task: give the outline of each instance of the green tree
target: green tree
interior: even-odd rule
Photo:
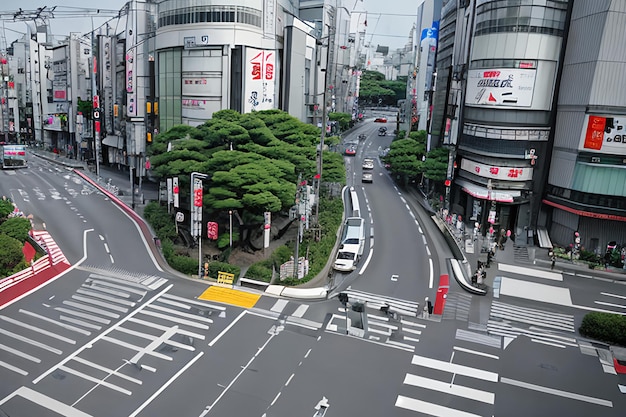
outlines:
[[[334,112],[328,114],[329,120],[338,122],[340,131],[345,131],[349,129],[353,123],[352,119],[352,115],[348,113]]]
[[[12,202],[8,200],[3,197],[0,201],[0,222],[4,221],[14,210],[14,207]]]
[[[0,234],[4,234],[14,238],[23,243],[27,240],[29,233],[31,229],[31,224],[29,219],[22,217],[14,217],[8,219],[1,224],[0,225]]]
[[[8,276],[23,259],[22,247],[22,243],[18,240],[10,236],[4,234],[0,234],[0,276]]]
[[[448,149],[439,147],[434,149],[430,152],[427,155],[423,165],[423,171],[424,177],[434,181],[443,181],[446,179],[448,164],[448,156],[449,152]]]
[[[407,139],[394,140],[390,146],[388,154],[384,157],[384,161],[390,165],[390,170],[392,174],[400,177],[405,183],[418,177],[422,170],[422,158],[425,152],[425,145],[413,139],[409,138]]]
[[[381,100],[381,104],[390,105],[395,105],[397,102],[397,94],[393,87],[398,88],[395,84],[389,84],[389,82],[385,82],[385,78],[384,74],[374,71],[364,71],[361,77],[359,96],[360,101],[377,104],[379,99]],[[406,88],[406,84],[404,84],[404,89]]]

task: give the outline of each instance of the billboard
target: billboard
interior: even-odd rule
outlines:
[[[532,179],[533,173],[533,168],[527,167],[515,167],[493,166],[473,161],[463,158],[461,161],[461,169],[481,177],[500,180],[519,181],[528,181]]]
[[[276,51],[272,50],[261,50],[253,48],[246,48],[246,54],[245,73],[244,80],[245,84],[244,107],[244,114],[253,111],[275,109],[276,64]]]
[[[617,115],[607,116],[586,115],[586,117],[580,142],[579,150],[626,156],[626,115],[621,116]]]
[[[536,69],[503,68],[505,69],[491,69],[469,70],[468,75],[465,103],[468,105],[473,105],[491,107],[491,106],[514,107],[531,107],[533,99],[536,75]]]

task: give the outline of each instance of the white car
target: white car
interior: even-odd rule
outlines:
[[[362,169],[365,170],[370,170],[374,169],[374,160],[371,158],[366,158],[363,160]]]
[[[362,182],[365,183],[372,183],[373,181],[373,176],[371,172],[364,172],[362,175]]]
[[[343,245],[342,249],[339,250],[337,257],[333,265],[334,269],[341,272],[348,272],[352,271],[356,269],[356,265],[358,258],[358,251],[350,246],[358,246],[356,245]]]

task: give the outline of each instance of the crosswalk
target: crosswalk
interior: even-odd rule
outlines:
[[[32,381],[35,385],[47,378],[74,380],[98,384],[114,401],[115,395],[131,396],[149,378],[161,369],[168,375],[176,368],[196,360],[199,353],[193,343],[207,339],[216,321],[226,319],[226,307],[170,294],[171,284],[157,277],[117,276],[91,272],[81,286],[69,298],[57,300],[53,297],[41,307],[19,309],[12,317],[0,314],[0,380],[15,380],[16,376],[34,377],[49,365],[57,363]],[[60,414],[67,412],[63,398],[48,399],[42,405]],[[21,391],[21,395],[32,400],[44,395],[35,391]],[[137,373],[136,368],[144,369],[148,373]]]
[[[474,417],[492,415],[495,401],[495,387],[499,380],[497,348],[485,348],[481,351],[461,346],[454,346],[448,359],[437,358],[413,354],[409,371],[405,374],[402,387],[396,399],[395,406],[409,411],[426,415],[445,417]]]
[[[348,294],[349,300],[351,302],[357,302],[364,303],[367,308],[378,310],[384,306],[389,306],[390,310],[404,316],[410,316],[414,317],[418,316],[419,311],[419,303],[417,302],[390,297],[386,297],[375,294],[349,288],[341,292]]]

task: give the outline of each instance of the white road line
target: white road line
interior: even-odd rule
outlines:
[[[107,281],[103,276],[96,274],[90,274],[91,285],[96,287],[100,290],[101,287],[108,287],[118,289],[127,292],[133,293],[141,296],[142,297],[146,295],[147,291],[141,289],[135,288],[130,287],[126,285],[121,285],[116,283],[112,282]],[[126,281],[115,279],[116,282],[124,284]],[[115,278],[105,277],[109,279],[113,279]]]
[[[3,367],[7,369],[20,374],[24,376],[28,376],[28,372],[17,367],[13,365],[7,363],[3,361],[0,361],[0,367]]]
[[[204,353],[200,351],[195,357],[191,359],[188,363],[175,374],[164,384],[160,388],[132,413],[128,417],[135,417],[157,397],[168,387],[200,358]]]
[[[130,298],[130,294],[126,292],[120,291],[115,290],[108,287],[108,286],[96,284],[95,282],[88,283],[90,284],[85,283],[80,287],[85,288],[88,290],[92,290],[96,291],[100,293],[105,293],[116,297],[123,298]]]
[[[170,294],[164,294],[162,298],[166,298],[183,302],[188,303],[199,305],[201,306],[224,311],[227,307],[212,304],[202,301],[188,299],[174,295]]]
[[[401,322],[401,324],[406,325],[423,328],[426,328],[426,325],[419,323],[414,322],[407,320],[403,319],[399,322]]]
[[[128,334],[148,340],[153,341],[157,340],[159,336],[156,336],[146,333],[126,328],[120,326],[115,330],[123,333]],[[186,350],[191,351],[195,351],[195,347],[181,343],[167,339],[168,340],[162,340],[163,343],[177,348]],[[178,331],[175,333],[179,333]]]
[[[366,260],[363,264],[359,272],[359,275],[362,275],[365,271],[373,255],[373,248],[370,247],[370,248],[367,259]],[[371,239],[371,246],[373,246],[373,239]]]
[[[622,309],[626,308],[626,305],[622,305],[611,303],[599,301],[594,301],[595,304],[597,304],[611,307],[622,308]]]
[[[503,377],[499,379],[501,383],[503,383],[531,390],[572,399],[608,407],[613,407],[613,403],[610,401],[602,399],[569,392],[546,387],[520,381]]]
[[[429,257],[428,262],[429,260],[429,288],[431,288],[432,290],[434,283],[434,270],[432,258]]]
[[[390,331],[386,331],[380,330],[373,328],[369,327],[368,330],[369,333],[382,334],[380,335],[390,336],[392,332]]]
[[[545,340],[541,340],[536,338],[531,338],[531,341],[537,343],[539,343],[555,347],[564,348],[566,348],[566,346],[561,344],[556,343],[552,343]]]
[[[496,373],[466,366],[416,355],[414,355],[411,362],[414,365],[436,369],[442,371],[466,376],[493,382],[498,382],[498,374]]]
[[[530,268],[507,264],[499,263],[497,268],[501,271],[505,272],[509,272],[532,277],[541,278],[557,281],[563,281],[563,277],[562,274],[548,271]]]
[[[118,386],[97,378],[91,376],[63,365],[59,367],[59,369],[68,373],[105,387],[113,390],[131,396],[132,392],[128,390]]]
[[[469,349],[461,347],[454,346],[453,349],[457,351],[468,353],[472,354],[486,357],[498,360],[499,356],[486,353]]]
[[[91,314],[85,313],[78,311],[62,307],[55,307],[54,309],[57,311],[68,314],[83,318],[91,321],[107,325],[111,322],[111,320],[102,318]]]
[[[132,318],[128,321],[138,324],[142,326],[149,327],[163,331],[165,331],[170,327],[136,318]],[[177,333],[183,335],[200,340],[204,340],[205,336],[201,334],[196,333],[182,329],[179,329]]]
[[[61,315],[60,316],[60,320],[66,321],[70,323],[76,324],[84,327],[89,328],[96,330],[100,330],[101,326],[96,325],[77,319]],[[86,333],[90,334],[92,333],[88,332]]]
[[[100,340],[116,328],[131,318],[136,314],[142,311],[145,306],[150,303],[153,302],[172,288],[174,284],[170,284],[169,286],[162,290],[153,297],[145,304],[142,305],[114,325],[107,329],[103,332],[68,356],[57,364],[46,371],[33,381],[34,385],[53,372],[60,366],[62,366],[74,357],[80,354],[84,349],[92,347],[98,340]]]
[[[401,408],[426,414],[437,417],[482,417],[482,416],[451,408],[446,407],[439,405],[399,395],[394,406]]]
[[[6,345],[0,344],[0,350],[3,350],[14,355],[18,356],[35,363],[41,363],[41,359],[35,357],[18,350]]]
[[[137,304],[131,301],[125,300],[118,297],[112,297],[108,295],[101,294],[101,292],[84,289],[78,289],[75,293],[81,294],[92,297],[97,298],[119,304],[125,305],[129,307],[133,307]]]
[[[62,304],[82,310],[108,317],[115,319],[119,318],[120,316],[119,314],[110,312],[102,309],[67,300],[64,300]]]
[[[86,303],[91,304],[111,310],[116,311],[123,313],[129,312],[127,308],[116,305],[106,302],[101,301],[88,297],[73,294],[70,298]]]
[[[143,356],[147,354],[152,354],[156,348],[157,348],[161,345],[167,340],[174,335],[175,335],[178,329],[178,326],[173,326],[165,331],[164,333],[150,342],[145,348],[142,348],[128,361],[132,364],[136,365]]]
[[[408,385],[440,392],[450,395],[453,395],[478,401],[489,404],[494,404],[495,400],[495,395],[494,393],[454,384],[411,374],[406,374],[403,383]]]
[[[173,317],[169,315],[155,312],[142,310],[141,314],[147,315],[153,317],[160,318],[164,320],[176,323],[181,324],[200,329],[207,330],[209,329],[209,326],[193,321],[177,317]]]
[[[54,324],[65,329],[79,333],[87,336],[91,334],[90,332],[58,321],[49,318],[27,310],[20,309],[19,312],[26,315],[39,319],[48,323]]]
[[[402,331],[408,333],[409,333],[417,335],[421,335],[422,332],[419,330],[415,330],[411,328],[405,328],[403,327]]]
[[[410,337],[408,336],[403,336],[403,340],[411,342],[417,342],[415,343],[419,342],[419,339]]]
[[[141,352],[146,349],[143,347],[137,346],[109,336],[105,336],[100,339],[121,346],[130,350],[133,350],[139,352]],[[164,360],[171,361],[174,359],[172,357],[153,351],[147,351],[144,353]]]
[[[288,304],[289,302],[288,300],[280,299],[278,299],[275,303],[270,309],[270,311],[275,311],[273,312],[281,313]]]
[[[413,352],[415,350],[415,346],[399,342],[391,340],[388,340],[384,343],[389,344],[395,346],[401,349],[405,350],[409,352]]]
[[[294,317],[303,317],[303,316],[307,310],[308,310],[309,306],[308,304],[301,304],[292,315]]]
[[[11,337],[17,340],[34,346],[47,351],[60,355],[64,353],[60,350],[44,344],[37,341],[15,333],[9,331],[4,329],[0,328],[0,334],[4,334],[6,336]]]
[[[623,299],[626,299],[626,296],[622,295],[614,294],[605,292],[601,292],[601,295],[612,297]]]
[[[156,301],[160,303],[161,303],[180,308],[186,310],[191,310],[191,306],[190,305],[171,300],[167,299],[168,298],[161,297],[161,298]]]
[[[246,314],[246,310],[243,310],[229,325],[208,344],[209,347],[211,347],[225,334]]]
[[[55,412],[59,415],[67,417],[92,417],[92,416],[70,406],[57,400],[40,393],[24,386],[22,386],[11,394],[0,401],[0,406],[15,397],[20,397],[47,409]]]
[[[88,366],[104,372],[111,375],[114,375],[120,378],[134,383],[138,385],[142,385],[142,381],[138,379],[134,378],[112,369],[102,366],[98,364],[82,358],[77,356],[72,359],[77,362]]]
[[[33,331],[52,338],[71,344],[76,344],[76,341],[59,335],[55,333],[42,329],[38,327],[27,324],[15,319],[6,316],[0,315],[0,319],[13,324],[20,327]]]
[[[152,309],[175,315],[189,319],[207,323],[212,324],[213,320],[209,318],[194,314],[187,313],[161,306],[152,304],[148,307]]]

